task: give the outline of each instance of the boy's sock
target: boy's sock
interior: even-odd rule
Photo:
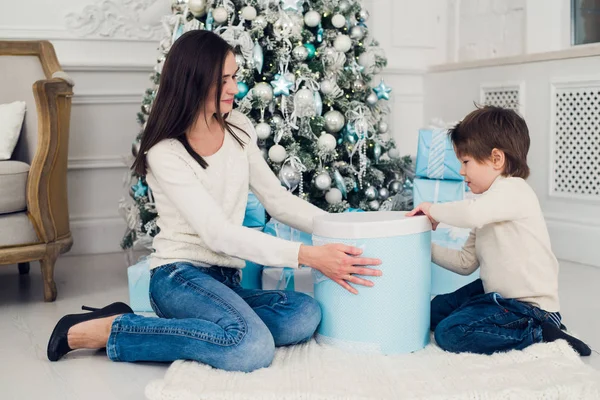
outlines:
[[[545,322],[541,324],[542,332],[543,342],[552,342],[561,339],[566,340],[572,348],[576,351],[582,356],[589,356],[591,353],[591,348],[582,341],[569,335],[553,324],[548,322]]]

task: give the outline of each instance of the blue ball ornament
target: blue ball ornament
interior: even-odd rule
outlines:
[[[238,89],[238,93],[235,96],[236,99],[243,99],[247,94],[249,90],[249,89],[248,85],[244,82],[238,82],[237,85]]]
[[[309,60],[313,58],[314,58],[315,54],[316,54],[316,50],[315,46],[311,43],[306,43],[303,45],[308,51],[308,58]]]

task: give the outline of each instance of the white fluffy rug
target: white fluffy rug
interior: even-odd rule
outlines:
[[[221,371],[195,362],[177,360],[168,370],[164,379],[152,382],[146,388],[146,397],[151,400],[280,400],[295,399],[340,400],[425,399],[429,400],[490,399],[571,399],[575,400],[600,399],[600,373],[582,362],[579,357],[564,341],[533,345],[523,351],[514,351],[487,356],[470,354],[453,354],[445,352],[435,345],[429,345],[424,350],[408,355],[390,356],[351,354],[312,342],[308,344],[278,349],[272,366],[248,374]]]

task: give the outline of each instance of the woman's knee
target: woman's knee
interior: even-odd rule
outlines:
[[[229,345],[221,346],[215,351],[211,358],[210,362],[207,362],[206,348],[199,349],[196,360],[210,365],[217,368],[229,371],[251,372],[258,369],[268,367],[273,361],[275,349],[275,345],[273,337],[269,330],[263,322],[258,319],[258,321],[248,321],[246,333],[233,343]]]
[[[321,320],[322,315],[320,306],[316,300],[307,294],[296,292],[292,292],[288,294],[288,299],[290,310],[289,318],[281,328],[281,343],[276,343],[279,345],[290,345],[304,342],[310,339],[314,334]]]

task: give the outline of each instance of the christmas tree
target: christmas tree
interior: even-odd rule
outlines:
[[[173,42],[186,31],[197,29],[211,30],[220,35],[235,49],[238,66],[238,93],[235,106],[253,121],[264,157],[287,189],[317,206],[330,212],[341,212],[351,207],[366,210],[410,209],[411,205],[410,157],[401,157],[388,130],[387,116],[389,112],[388,102],[391,90],[384,81],[374,82],[374,76],[380,72],[387,62],[383,51],[369,34],[367,23],[369,15],[358,0],[176,0],[172,5],[172,14],[162,20],[166,35],[159,45],[160,55],[151,78],[153,86],[146,91],[138,117],[142,129],[132,147],[132,154],[137,154],[144,126],[158,88],[162,65]],[[148,244],[157,232],[155,211],[151,193],[143,177],[133,174],[128,177],[131,199],[123,199],[120,207],[127,219],[128,228],[121,246],[126,249],[138,243]]]

